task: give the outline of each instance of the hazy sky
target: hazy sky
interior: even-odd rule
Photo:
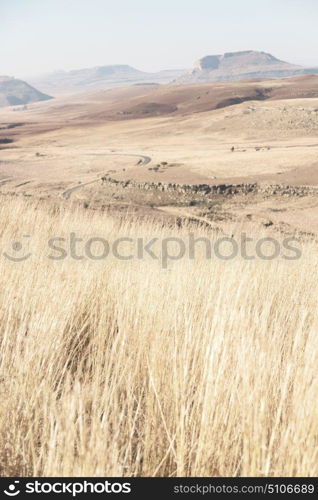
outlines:
[[[26,76],[61,69],[71,69],[110,64],[129,64],[145,71],[156,71],[161,69],[184,68],[192,67],[194,61],[205,55],[222,53],[228,51],[252,49],[265,51],[290,62],[306,65],[318,65],[317,35],[318,29],[318,0],[156,0],[0,0],[0,75]]]

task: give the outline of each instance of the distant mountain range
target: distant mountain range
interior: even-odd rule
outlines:
[[[30,83],[44,92],[54,95],[69,93],[82,92],[88,90],[106,89],[121,86],[140,84],[183,84],[250,79],[282,78],[308,74],[318,74],[318,68],[307,68],[282,61],[267,53],[249,50],[247,51],[226,53],[222,55],[211,55],[204,57],[197,62],[193,70],[169,70],[152,73],[143,72],[127,65],[102,66],[70,71],[60,71],[32,79]]]
[[[155,73],[149,73],[138,70],[128,65],[114,65],[110,66],[102,66],[69,71],[60,71],[46,75],[37,78],[29,79],[30,83],[45,92],[55,95],[111,88],[119,86],[146,84],[166,84],[179,77],[184,74],[186,70],[166,70]]]
[[[53,96],[96,90],[135,85],[168,84],[178,85],[213,82],[218,81],[230,81],[252,79],[282,78],[312,74],[318,74],[318,67],[308,68],[282,61],[267,53],[249,50],[238,52],[232,52],[221,55],[211,55],[201,58],[192,70],[167,70],[156,73],[149,73],[138,70],[128,65],[101,66],[70,71],[59,71],[40,77],[28,79],[29,84],[21,80],[7,77],[0,77],[0,106],[25,104],[49,99]]]
[[[197,62],[194,69],[176,79],[173,83],[179,84],[202,83],[220,81],[230,81],[248,79],[282,78],[310,74],[318,74],[318,67],[314,68],[307,68],[289,63],[278,59],[268,53],[249,50],[248,51],[234,52],[226,53],[222,55],[211,55],[204,57]]]
[[[8,106],[25,105],[30,103],[52,99],[52,97],[41,92],[31,86],[27,83],[21,80],[15,79],[11,77],[5,77],[3,75],[0,79],[0,107]]]

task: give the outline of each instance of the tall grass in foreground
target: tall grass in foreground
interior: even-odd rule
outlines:
[[[208,261],[203,258],[174,262],[165,270],[152,259],[125,262],[111,258],[101,261],[65,259],[59,262],[47,259],[46,239],[75,231],[80,235],[105,237],[182,234],[182,230],[126,221],[119,223],[104,214],[72,208],[59,210],[19,199],[2,198],[0,210],[1,251],[8,249],[12,240],[30,233],[33,256],[20,264],[1,257],[0,435],[1,439],[0,463],[2,475],[89,476],[242,476],[257,475],[316,476],[318,472],[318,338],[317,297],[318,285],[317,252],[308,244],[300,261]]]

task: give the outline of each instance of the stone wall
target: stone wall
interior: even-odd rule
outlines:
[[[210,197],[214,195],[232,196],[237,195],[246,195],[250,193],[259,193],[265,196],[296,196],[298,197],[312,195],[318,195],[318,187],[310,186],[295,186],[251,183],[211,185],[205,184],[183,184],[155,182],[143,182],[132,180],[121,181],[105,176],[102,181],[111,185],[129,189],[137,189],[147,191],[154,191],[198,196],[201,197]]]

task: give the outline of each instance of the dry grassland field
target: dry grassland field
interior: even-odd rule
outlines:
[[[291,78],[174,85],[135,85],[59,96],[44,102],[0,108],[1,326],[0,360],[1,364],[0,463],[2,476],[258,476],[318,476],[318,378],[317,308],[318,288],[317,243],[318,223],[318,76],[304,75]],[[251,240],[244,254],[242,235]],[[155,238],[149,252],[144,247]]]

